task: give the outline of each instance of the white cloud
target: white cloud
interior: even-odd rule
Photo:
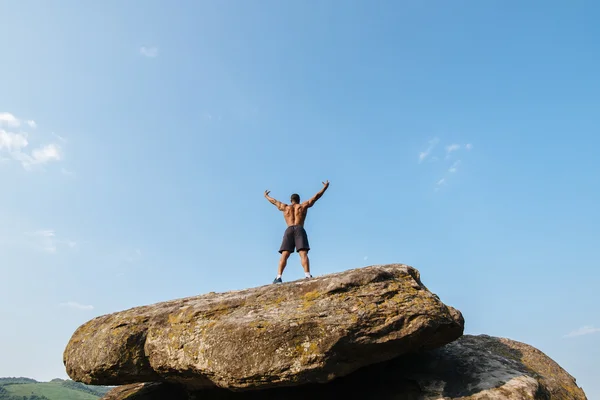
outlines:
[[[20,133],[16,133],[8,132],[4,130],[0,129],[0,150],[5,150],[9,152],[17,152],[29,145],[26,135]]]
[[[70,302],[61,303],[60,306],[67,307],[74,309],[81,310],[92,310],[95,308],[91,305],[84,305],[77,302],[69,301]]]
[[[51,161],[60,161],[62,158],[61,148],[55,144],[50,144],[35,149],[29,154],[19,151],[11,153],[12,158],[20,162],[26,170],[31,170],[32,166],[37,165],[45,164]]]
[[[9,130],[0,129],[0,159],[4,161],[8,159],[20,162],[24,169],[29,170],[35,165],[41,165],[62,160],[63,156],[61,147],[56,143],[43,144],[36,147],[30,152],[27,151],[31,146],[29,135],[24,132],[13,132]],[[10,113],[0,113],[0,123],[12,127],[16,127],[21,125],[20,121]],[[32,120],[28,120],[25,124],[31,128],[35,128],[38,125]],[[54,134],[60,141],[67,142],[64,138]]]
[[[61,158],[60,148],[55,144],[50,144],[34,150],[33,149],[32,155],[33,163],[44,163],[53,160],[60,160]]]
[[[455,173],[457,170],[458,165],[461,163],[461,160],[458,160],[453,163],[453,164],[449,169],[448,171],[451,173]]]
[[[445,178],[441,178],[441,179],[437,181],[436,185],[440,186],[445,184],[446,183],[446,179]]]
[[[473,146],[471,146],[473,145],[469,143],[465,145],[466,150],[471,150]]]
[[[150,47],[142,46],[139,50],[140,54],[146,57],[153,58],[157,57],[158,55],[158,48],[156,47]]]
[[[13,114],[5,112],[1,112],[3,113],[0,113],[0,125],[5,125],[11,127],[19,127],[21,123],[19,119],[14,116]]]
[[[462,147],[458,144],[452,144],[446,147],[446,149],[447,155],[451,155],[449,154],[460,149]]]
[[[436,137],[429,141],[427,149],[424,151],[419,153],[419,163],[420,163],[426,159],[437,144],[440,140]]]
[[[584,326],[567,334],[565,337],[573,337],[586,335],[593,334],[599,332],[600,332],[600,328],[596,328],[591,326]]]

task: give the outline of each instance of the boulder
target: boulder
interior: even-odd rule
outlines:
[[[190,390],[221,388],[239,391],[328,382],[351,373],[362,367],[392,359],[406,353],[440,347],[459,338],[463,334],[464,320],[459,311],[444,304],[422,284],[418,270],[406,265],[393,264],[360,268],[310,279],[223,293],[213,293],[134,308],[95,318],[79,327],[72,336],[64,352],[64,364],[71,379],[88,384],[103,385],[123,385],[132,383],[155,382],[179,383]]]
[[[575,379],[550,358],[534,347],[512,340],[484,335],[476,336],[466,335],[442,348],[404,355],[390,361],[364,367],[347,376],[339,378],[325,384],[309,384],[301,386],[242,392],[234,392],[224,389],[211,389],[185,393],[181,386],[177,389],[167,384],[158,384],[145,392],[136,392],[137,397],[104,397],[111,400],[147,400],[162,398],[174,400],[271,400],[279,399],[294,400],[310,399],[314,400],[349,399],[410,400],[587,400],[583,390],[577,386]],[[149,397],[161,393],[165,397]],[[138,387],[132,384],[130,391]]]

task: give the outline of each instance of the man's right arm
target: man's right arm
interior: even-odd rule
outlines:
[[[326,182],[322,182],[324,186],[321,190],[310,199],[304,203],[309,207],[312,207],[319,198],[321,198],[327,189],[329,185],[329,183],[327,180]]]
[[[270,191],[268,190],[266,190],[264,194],[268,201],[274,205],[281,211],[283,211],[284,210],[286,205],[283,203],[269,196]]]

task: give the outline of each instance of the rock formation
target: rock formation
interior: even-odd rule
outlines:
[[[518,342],[486,336],[463,336],[464,320],[461,312],[445,304],[422,284],[418,271],[410,266],[393,264],[361,268],[311,279],[224,293],[213,293],[140,307],[98,317],[82,325],[75,331],[64,352],[64,362],[70,378],[87,384],[120,385],[105,396],[105,400],[284,399],[326,399],[339,398],[362,399],[481,399],[587,399],[568,373],[537,349]]]
[[[400,356],[393,360],[362,368],[346,377],[340,378],[326,384],[312,384],[289,388],[274,389],[237,393],[222,389],[218,389],[187,393],[182,387],[162,383],[130,385],[115,389],[106,396],[104,400],[150,400],[159,399],[182,400],[271,400],[277,399],[294,400],[314,399],[318,400],[347,399],[410,400],[550,400],[558,399],[586,400],[585,394],[576,384],[575,380],[557,364],[537,349],[519,342],[484,335],[476,336],[466,335],[442,348]]]
[[[159,381],[178,382],[197,389],[219,387],[235,390],[251,390],[329,381],[348,374],[363,366],[388,360],[410,351],[436,348],[459,338],[463,332],[464,321],[460,312],[445,305],[421,283],[417,269],[404,265],[388,265],[362,268],[312,279],[219,294],[215,293],[136,308],[96,318],[77,328],[64,353],[64,362],[69,376],[74,380],[89,384],[112,385]]]

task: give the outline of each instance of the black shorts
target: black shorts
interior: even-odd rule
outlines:
[[[279,253],[281,253],[284,251],[294,252],[295,247],[297,251],[306,250],[306,251],[310,250],[309,244],[306,231],[302,226],[298,225],[293,225],[288,227],[285,231]]]

